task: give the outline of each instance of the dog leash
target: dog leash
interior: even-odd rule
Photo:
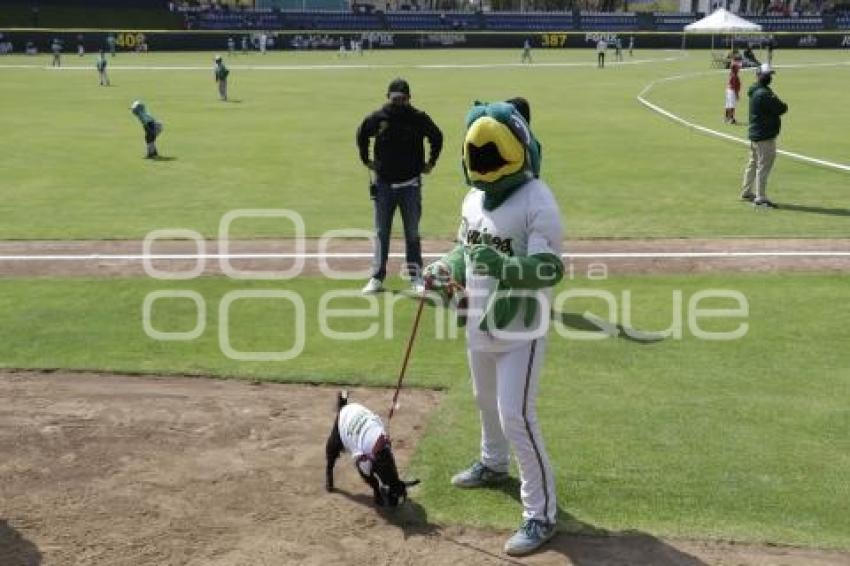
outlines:
[[[400,392],[407,368],[414,341],[417,334],[428,290],[430,289],[430,281],[426,280],[423,291],[420,295],[411,333],[408,339],[400,371],[387,420],[388,425],[394,414]]]
[[[387,426],[389,426],[389,422],[393,417],[407,368],[414,341],[417,335],[423,309],[429,291],[431,287],[431,281],[426,279],[423,291],[420,296],[418,303],[413,325],[406,347],[401,368],[392,401],[387,420]],[[448,283],[447,288],[457,291],[463,292],[465,290],[463,286],[452,279]]]

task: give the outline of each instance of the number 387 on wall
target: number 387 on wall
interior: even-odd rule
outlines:
[[[541,47],[564,47],[566,42],[567,34],[565,33],[545,33],[541,35]]]

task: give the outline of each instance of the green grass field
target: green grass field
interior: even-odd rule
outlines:
[[[382,51],[340,60],[334,53],[277,53],[233,57],[229,104],[217,101],[210,53],[120,55],[111,61],[112,88],[99,88],[92,57],[65,56],[66,71],[47,70],[48,58],[0,57],[0,123],[7,146],[0,154],[0,239],[136,239],[157,228],[184,228],[215,238],[222,215],[237,208],[287,208],[302,214],[310,237],[331,229],[372,227],[366,172],[357,158],[353,135],[362,117],[382,102],[387,83],[399,74],[411,81],[414,103],[430,113],[447,137],[442,159],[425,184],[423,236],[453,237],[464,187],[458,161],[464,116],[472,101],[525,95],[532,102],[533,126],[544,147],[543,173],[562,206],[568,237],[842,237],[850,235],[850,175],[780,158],[769,183],[772,198],[799,206],[758,214],[736,199],[747,150],[742,146],[693,132],[640,106],[635,96],[653,81],[684,74],[685,78],[657,83],[647,97],[672,112],[719,131],[745,137],[745,128],[722,124],[724,74],[710,71],[707,51],[637,51],[628,64],[596,70],[594,50],[535,51],[535,66],[517,66],[520,50]],[[847,274],[739,274],[720,273],[566,280],[557,290],[592,286],[633,296],[633,326],[650,332],[670,326],[673,291],[738,290],[749,300],[748,334],[731,342],[697,340],[686,328],[683,339],[644,344],[621,338],[594,341],[568,340],[552,333],[540,397],[540,419],[556,471],[562,524],[567,530],[641,530],[655,535],[727,539],[850,549],[847,470],[850,465],[850,352],[844,345],[850,320]],[[232,377],[274,381],[393,386],[415,306],[406,296],[382,295],[373,318],[333,320],[332,329],[352,332],[376,326],[378,334],[364,341],[331,340],[322,333],[317,317],[321,296],[334,288],[356,291],[363,281],[342,283],[309,277],[276,284],[205,277],[180,283],[130,277],[94,279],[0,278],[0,368],[54,368]],[[427,309],[406,384],[448,392],[414,456],[413,471],[424,480],[415,497],[438,522],[514,528],[520,514],[514,491],[468,494],[449,488],[448,477],[477,456],[478,423],[466,367],[463,333],[451,340],[436,336],[438,310]],[[850,51],[780,50],[775,90],[790,106],[779,146],[812,157],[850,164],[850,142],[842,98],[850,87]],[[219,303],[228,291],[291,290],[305,301],[304,352],[288,362],[245,362],[227,358],[219,348]],[[234,302],[229,326],[232,346],[241,351],[286,350],[295,343],[294,309],[281,302]],[[142,306],[147,293],[161,289],[192,290],[203,296],[207,325],[197,340],[154,341],[143,331]],[[141,128],[127,107],[139,97],[165,126],[159,149],[170,160],[144,161]],[[197,313],[191,300],[158,301],[150,322],[161,332],[186,332],[194,327]],[[241,221],[233,235],[251,237],[291,236],[291,227],[280,221]],[[570,302],[566,320],[573,323],[585,309],[606,319],[601,302]],[[728,331],[741,321],[715,320],[706,326]],[[340,301],[336,308],[367,306],[359,298]]]
[[[845,403],[850,393],[850,353],[835,342],[850,326],[848,310],[834,308],[850,299],[844,275],[799,276],[702,276],[614,278],[601,284],[574,280],[569,286],[633,292],[633,325],[642,330],[661,330],[672,323],[672,291],[681,289],[686,300],[698,290],[714,288],[740,290],[749,301],[749,331],[742,340],[724,342],[696,340],[686,327],[683,339],[641,344],[619,338],[600,341],[567,340],[556,334],[551,335],[540,399],[540,419],[556,470],[562,522],[567,529],[639,529],[658,534],[850,548],[850,523],[843,504],[850,495],[845,473],[850,463],[850,411]],[[302,356],[287,363],[244,363],[227,359],[217,347],[218,303],[225,292],[237,289],[277,289],[273,284],[251,284],[214,278],[167,285],[152,280],[0,280],[0,310],[5,314],[0,334],[0,361],[12,367],[98,368],[102,370],[231,375],[271,380],[393,385],[415,304],[407,298],[396,303],[392,338],[385,340],[383,323],[378,338],[354,342],[331,341],[319,332],[316,304],[319,294],[338,287],[338,283],[306,278],[285,285],[304,297],[306,304],[306,345]],[[418,449],[412,470],[425,480],[416,498],[436,520],[511,528],[517,520],[517,504],[508,492],[459,493],[447,483],[451,474],[477,456],[478,424],[465,363],[463,339],[437,339],[433,311],[427,311],[410,370],[407,386],[448,388],[448,396]],[[194,289],[205,298],[209,326],[200,338],[190,342],[158,342],[142,332],[141,304],[148,291],[162,288]],[[290,310],[281,303],[250,301],[234,304],[230,326],[233,346],[245,350],[285,350],[293,343]],[[194,307],[187,301],[164,302],[154,308],[153,325],[163,331],[186,331],[195,325]],[[337,320],[330,326],[339,331],[363,330],[384,315],[383,305],[376,319]],[[600,301],[575,300],[568,310],[607,316]],[[735,329],[741,320],[717,320],[706,327],[716,331]],[[364,308],[364,300],[341,301],[336,307]]]
[[[651,80],[708,70],[707,52],[635,51],[635,64],[596,70],[591,50],[536,51],[536,65],[527,67],[486,67],[519,61],[518,50],[384,51],[342,60],[332,53],[279,53],[233,57],[230,104],[217,102],[209,53],[120,55],[112,61],[112,88],[99,88],[91,57],[65,56],[65,64],[87,67],[81,70],[1,69],[0,105],[16,111],[4,113],[3,128],[16,149],[0,154],[1,213],[0,238],[140,238],[153,228],[186,227],[214,237],[222,213],[237,208],[291,208],[303,215],[310,236],[341,227],[370,228],[371,212],[366,193],[367,175],[356,156],[353,133],[363,116],[382,102],[388,80],[403,74],[412,83],[414,102],[432,115],[447,136],[443,158],[427,182],[422,230],[426,236],[453,236],[456,225],[456,210],[464,190],[458,162],[462,120],[471,102],[525,95],[533,104],[533,125],[544,146],[543,176],[560,197],[570,237],[743,236],[845,236],[848,232],[848,175],[780,158],[769,186],[774,199],[815,210],[788,210],[756,217],[736,200],[746,150],[742,147],[689,131],[643,108],[634,98]],[[780,146],[813,156],[847,163],[850,147],[840,100],[850,83],[844,66],[850,59],[846,51],[777,51],[777,92],[791,104]],[[724,83],[722,73],[659,84],[649,97],[669,109],[707,125],[743,134],[744,128],[725,128],[721,121]],[[152,163],[142,159],[141,129],[127,109],[131,101],[141,97],[166,128],[159,147],[174,160]],[[266,236],[291,234],[291,227],[271,222],[242,226],[243,234]],[[5,57],[0,65],[48,64],[48,57]],[[256,66],[302,66],[299,70],[246,68]],[[174,67],[166,70],[127,70],[119,67]],[[443,68],[450,64],[484,65],[476,68]],[[780,68],[814,63],[828,66]]]

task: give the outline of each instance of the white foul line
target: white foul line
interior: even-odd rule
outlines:
[[[336,253],[237,253],[219,254],[215,253],[203,254],[61,254],[29,255],[0,255],[0,261],[17,262],[42,261],[140,261],[218,259],[369,259],[373,257],[373,253],[361,252],[338,252]],[[608,252],[564,253],[562,257],[568,259],[704,259],[719,258],[723,259],[785,257],[850,257],[850,251],[838,250],[814,250],[810,251],[765,251],[743,252],[729,251],[707,252]],[[425,258],[442,258],[442,253],[422,253]],[[390,258],[405,258],[405,253],[390,253]]]
[[[710,74],[715,72],[703,72],[678,75],[657,80],[650,83],[637,95],[637,100],[646,107],[686,127],[733,142],[749,146],[749,140],[711,129],[691,122],[663,108],[648,101],[645,97],[657,83]],[[815,158],[778,148],[777,153],[793,159],[827,168],[846,172],[850,172],[850,165],[843,164]],[[839,63],[833,63],[806,65],[787,65],[780,68],[805,68],[813,66],[839,66],[850,65],[847,61]]]
[[[526,64],[513,62],[515,63],[492,63],[470,64],[449,63],[443,64],[325,64],[303,65],[231,65],[232,70],[270,71],[329,70],[357,70],[402,68],[447,70],[456,69],[466,70],[473,69],[555,67],[555,68],[574,67],[597,67],[597,62],[546,62]],[[163,65],[159,66],[143,65],[110,65],[109,70],[160,71],[209,71],[212,67],[192,65],[174,66]],[[53,71],[92,71],[94,66],[70,65],[59,67],[31,64],[12,64],[6,65],[0,64],[0,69],[39,69]],[[680,56],[653,59],[641,59],[619,62],[612,62],[613,65],[637,65],[676,61],[683,58]]]

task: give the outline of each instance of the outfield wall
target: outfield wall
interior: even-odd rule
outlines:
[[[652,48],[679,49],[683,44],[683,34],[687,48],[709,48],[712,44],[712,35],[663,32],[534,32],[530,33],[486,32],[296,31],[267,32],[272,50],[293,50],[296,38],[329,37],[334,45],[323,48],[338,48],[339,42],[357,38],[364,40],[364,48],[370,40],[373,48],[438,48],[442,47],[495,48],[520,48],[527,38],[538,49],[593,48],[601,37],[611,43],[619,37],[625,47],[633,36],[637,49]],[[107,34],[116,35],[118,51],[132,51],[141,43],[146,43],[152,51],[211,50],[226,51],[228,37],[233,37],[239,50],[242,36],[248,35],[256,47],[259,32],[233,31],[116,31],[84,29],[0,29],[5,39],[13,42],[16,53],[21,53],[25,44],[31,40],[41,52],[49,52],[50,42],[55,38],[62,39],[66,52],[74,52],[80,40],[89,52],[105,47]],[[820,48],[837,49],[850,48],[850,31],[838,32],[794,33],[787,32],[735,34],[735,45],[748,43],[757,45],[770,38],[774,39],[778,48]],[[714,45],[718,48],[729,45],[730,36],[714,36]]]

